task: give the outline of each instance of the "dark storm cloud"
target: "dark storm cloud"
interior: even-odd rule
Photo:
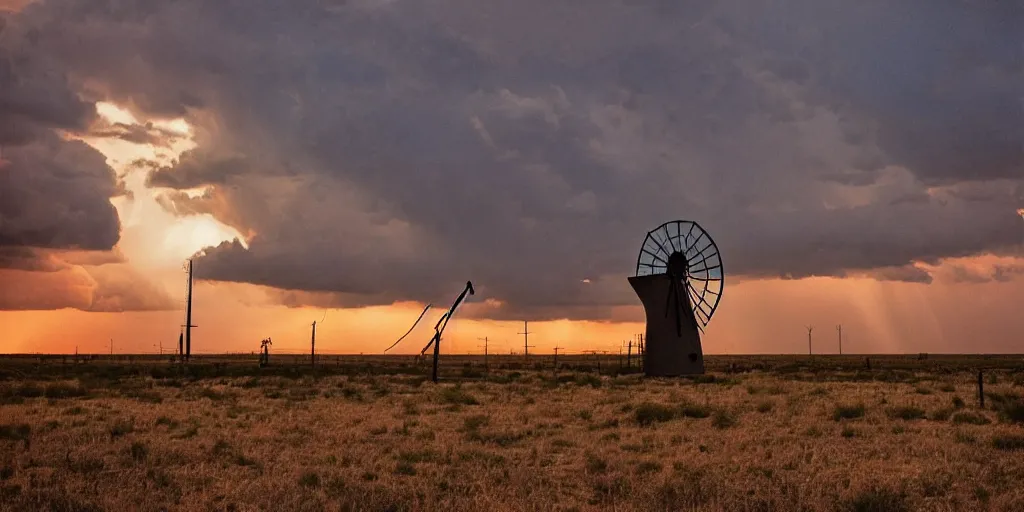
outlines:
[[[61,140],[55,135],[49,134],[40,136],[29,144],[4,148],[5,163],[0,169],[0,247],[23,247],[101,250],[108,250],[114,247],[120,237],[120,223],[115,209],[108,199],[118,193],[114,174],[102,155],[82,142]]]
[[[588,2],[585,6],[546,2],[246,2],[70,2],[30,5],[16,22],[30,28],[37,46],[64,65],[83,89],[156,115],[186,115],[197,129],[199,147],[172,167],[154,172],[150,183],[171,188],[215,187],[205,196],[166,195],[178,212],[211,212],[254,237],[247,247],[231,242],[207,249],[195,268],[200,277],[335,294],[347,306],[407,299],[447,302],[469,277],[481,295],[505,304],[488,316],[607,317],[610,306],[635,303],[626,281],[645,231],[677,216],[698,220],[717,238],[729,274],[751,277],[869,274],[878,278],[925,282],[931,277],[911,262],[1010,250],[1021,242],[1022,129],[1021,7],[1009,1],[996,6],[951,2],[858,2],[797,0],[778,2]]]

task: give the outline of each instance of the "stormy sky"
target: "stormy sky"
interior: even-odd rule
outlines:
[[[43,264],[24,255],[51,250],[112,250],[120,239],[118,217],[108,198],[123,192],[118,178],[99,153],[61,133],[89,133],[159,144],[166,134],[145,127],[104,125],[95,118],[95,101],[126,105],[142,117],[183,117],[195,129],[197,147],[149,175],[148,185],[165,189],[164,206],[180,214],[209,213],[250,237],[247,248],[235,241],[207,248],[195,262],[202,279],[259,284],[299,292],[328,292],[334,306],[380,305],[402,300],[445,302],[472,278],[480,295],[502,304],[486,311],[493,318],[607,319],[611,307],[637,302],[626,282],[646,231],[677,217],[696,220],[715,237],[729,279],[867,275],[877,279],[931,283],[926,264],[981,254],[1020,255],[1024,226],[1018,211],[1024,205],[1024,5],[1014,2],[793,0],[518,2],[470,1],[68,0],[33,2],[0,18],[0,265],[28,270]],[[1021,272],[1014,266],[992,276],[963,273],[962,280],[995,280]],[[203,195],[180,193],[205,186]]]

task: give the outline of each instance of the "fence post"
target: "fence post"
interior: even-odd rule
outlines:
[[[983,379],[983,371],[979,369],[978,376],[978,394],[980,406],[982,408],[984,408],[984,402]]]

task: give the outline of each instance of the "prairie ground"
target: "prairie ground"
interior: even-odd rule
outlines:
[[[798,510],[803,511],[1024,510],[1024,361],[1006,358],[985,373],[986,407],[978,404],[976,363],[891,361],[857,359],[744,358],[709,362],[710,374],[692,379],[649,379],[617,370],[609,358],[600,372],[577,361],[566,369],[513,369],[513,365],[496,363],[486,375],[478,361],[466,360],[458,371],[448,368],[440,385],[429,382],[422,367],[380,361],[336,369],[256,368],[251,363],[197,363],[182,369],[165,362],[63,365],[47,362],[0,360],[0,510],[644,510]]]

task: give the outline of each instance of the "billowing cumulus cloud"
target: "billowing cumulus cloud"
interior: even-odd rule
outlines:
[[[679,216],[696,220],[711,232],[721,248],[727,273],[745,278],[861,275],[925,283],[931,278],[917,262],[1019,250],[1023,228],[1016,210],[1024,205],[1024,136],[1022,46],[1023,7],[1008,1],[1001,4],[816,0],[695,2],[589,2],[585,7],[549,2],[319,2],[70,1],[32,4],[14,19],[25,42],[59,64],[78,89],[152,115],[184,115],[196,129],[198,148],[151,176],[151,185],[182,189],[210,186],[202,197],[169,193],[163,200],[174,211],[212,213],[253,238],[206,249],[195,265],[200,277],[330,294],[342,305],[380,304],[402,299],[445,302],[469,279],[501,308],[476,308],[492,316],[608,318],[612,307],[636,302],[626,283],[645,231]]]
[[[97,117],[95,104],[86,98],[86,85],[73,79],[61,58],[40,47],[40,32],[21,22],[19,14],[0,12],[0,310],[54,309],[73,308],[89,311],[164,310],[178,307],[166,294],[132,269],[116,248],[122,228],[111,198],[125,192],[104,156],[83,142],[69,139],[68,135],[112,136],[135,142],[152,143],[165,134],[151,126],[107,125]],[[5,7],[25,7],[8,3]]]

